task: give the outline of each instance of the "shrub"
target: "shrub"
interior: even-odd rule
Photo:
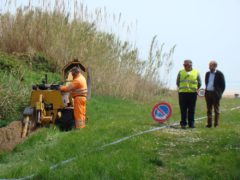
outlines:
[[[2,121],[0,125],[2,125],[6,124],[5,122],[13,121],[14,120],[18,120],[21,118],[21,114],[26,106],[29,100],[28,101],[29,93],[29,88],[24,85],[21,81],[21,79],[17,78],[11,73],[5,72],[1,72],[0,75],[1,76],[0,81],[0,95],[1,99],[0,104],[0,117],[1,121]]]

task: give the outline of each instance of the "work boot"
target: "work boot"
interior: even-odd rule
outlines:
[[[209,128],[213,127],[212,126],[212,117],[210,116],[208,116],[208,119],[206,127]]]
[[[80,129],[85,128],[85,120],[75,120],[75,125],[76,129]]]

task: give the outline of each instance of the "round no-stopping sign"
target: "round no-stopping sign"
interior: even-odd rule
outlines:
[[[162,123],[166,121],[170,118],[172,114],[172,110],[170,104],[169,104],[165,102],[161,102],[161,103],[156,104],[152,110],[152,118],[156,121],[160,123]]]
[[[205,96],[205,89],[202,88],[197,91],[198,96],[203,97]]]

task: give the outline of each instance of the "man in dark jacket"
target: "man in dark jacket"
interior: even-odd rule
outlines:
[[[224,76],[222,72],[216,69],[217,67],[217,62],[215,61],[210,61],[209,65],[209,69],[210,71],[206,73],[205,77],[205,81],[206,89],[205,98],[207,106],[207,126],[205,127],[211,128],[212,126],[212,107],[214,107],[214,111],[215,115],[214,120],[214,127],[217,127],[219,122],[219,110],[220,100],[225,89],[225,80]]]

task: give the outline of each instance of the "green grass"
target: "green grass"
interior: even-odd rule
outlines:
[[[240,174],[239,170],[240,164],[240,121],[239,123],[240,114],[239,110],[227,111],[233,107],[239,106],[240,99],[223,99],[221,103],[222,114],[219,128],[215,128],[209,129],[205,128],[206,119],[197,121],[197,128],[192,130],[183,130],[176,128],[166,128],[130,138],[117,144],[111,145],[101,148],[104,145],[111,143],[120,139],[161,125],[154,123],[150,115],[152,108],[156,102],[141,103],[104,96],[95,96],[88,102],[87,109],[88,122],[85,129],[79,131],[61,132],[54,128],[42,129],[17,146],[12,152],[5,152],[0,155],[0,178],[19,178],[34,174],[33,179],[240,179]],[[178,122],[180,117],[176,98],[167,99],[173,106],[173,116],[168,123]],[[199,98],[197,108],[196,117],[200,117],[205,116],[205,104],[204,99]],[[74,158],[72,161],[52,169],[50,167],[70,158]]]

